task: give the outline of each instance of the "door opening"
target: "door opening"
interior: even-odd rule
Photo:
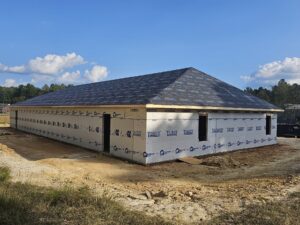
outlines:
[[[198,133],[198,137],[199,141],[207,141],[207,132],[208,120],[206,115],[201,115],[199,116]]]
[[[110,129],[111,115],[109,114],[103,114],[103,143],[104,149],[103,147],[104,152],[110,152]]]
[[[15,129],[19,128],[18,127],[18,110],[16,110],[15,113]]]
[[[271,116],[267,115],[266,118],[266,135],[270,135],[271,133]]]

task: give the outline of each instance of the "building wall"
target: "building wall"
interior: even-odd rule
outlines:
[[[147,112],[147,125],[146,152],[145,156],[147,164],[170,160],[187,156],[196,156],[248,148],[274,144],[276,143],[277,116],[273,113],[271,123],[271,135],[266,135],[265,125],[266,127],[266,114],[262,113],[208,113],[208,137],[207,141],[199,141],[198,136],[198,118],[199,114],[195,112]]]
[[[72,107],[65,108],[59,107],[55,108],[23,107],[13,107],[10,113],[11,121],[11,127],[16,127],[15,120],[15,111],[18,111],[18,122],[17,129],[39,135],[98,151],[103,151],[103,112],[111,114],[110,147],[110,153],[115,156],[135,161],[141,163],[145,164],[145,157],[142,156],[145,150],[146,138],[146,112],[144,108],[70,108]]]
[[[18,108],[14,107],[11,111],[11,126],[15,128],[15,111],[18,110],[18,129],[28,132],[98,151],[103,151],[103,112],[111,114],[110,147],[110,153],[115,156],[145,164],[160,162],[187,156],[196,156],[234,150],[268,145],[276,143],[277,115],[272,113],[272,124],[271,135],[266,135],[265,128],[265,122],[266,114],[262,113],[228,113],[212,112],[208,113],[208,137],[207,141],[199,141],[198,136],[198,112],[146,112],[145,108],[67,108],[59,107],[55,108],[21,107]]]

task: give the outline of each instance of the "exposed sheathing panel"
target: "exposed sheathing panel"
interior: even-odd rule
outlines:
[[[274,144],[276,143],[276,129],[277,119],[276,114],[272,114],[271,134],[266,136],[266,114],[262,113],[219,113],[221,112],[208,113],[207,141],[199,141],[198,136],[199,113],[195,112],[146,112],[144,108],[135,109],[131,108],[66,108],[61,107],[55,108],[42,108],[36,107],[32,108],[22,107],[11,109],[11,126],[15,128],[15,110],[18,110],[18,129],[87,148],[98,151],[103,151],[103,113],[111,114],[110,145],[110,154],[126,159],[135,161],[140,163],[147,164],[171,160],[186,156],[195,156],[260,146]]]
[[[117,117],[111,120],[111,154],[123,158],[145,164],[145,159],[143,156],[143,152],[145,151],[146,139],[146,118],[145,120],[146,112],[143,110],[144,114],[139,117],[134,116],[137,113],[130,113],[126,115],[126,117],[117,116]]]
[[[222,152],[268,145],[276,143],[276,130],[277,118],[276,114],[272,114],[271,134],[266,136],[266,114],[262,113],[208,113],[208,134],[207,141],[199,141],[198,136],[198,118],[199,114],[195,112],[147,112],[147,124],[146,151],[145,156],[147,164],[170,160],[187,156],[196,156]]]
[[[144,164],[145,160],[143,154],[145,150],[146,132],[146,112],[144,108],[82,108],[70,107],[66,108],[60,107],[42,108],[36,107],[32,108],[28,107],[16,107],[11,110],[11,126],[15,128],[15,111],[18,110],[18,117],[17,128],[21,130],[79,146],[98,151],[103,151],[103,113],[111,114],[110,143],[110,153],[115,156],[135,161]]]

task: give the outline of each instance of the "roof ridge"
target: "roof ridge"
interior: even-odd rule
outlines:
[[[158,72],[150,73],[139,75],[130,76],[118,78],[109,80],[101,81],[90,83],[83,84],[71,86],[73,87],[77,87],[87,85],[96,85],[94,84],[109,82],[121,80],[134,78],[141,77],[150,76],[158,74],[162,74],[167,73],[174,72],[182,70],[185,70],[193,68],[194,67],[186,67],[182,68],[176,69],[161,71],[163,72]]]
[[[188,71],[192,69],[196,69],[192,67],[185,67],[187,68],[179,69],[178,70],[183,70],[183,72],[172,82],[166,87],[164,88],[155,95],[155,96],[148,99],[148,103],[151,102],[152,99],[158,96],[167,88],[173,84]],[[177,70],[173,70],[176,71],[177,71]],[[168,72],[167,70],[166,72]]]

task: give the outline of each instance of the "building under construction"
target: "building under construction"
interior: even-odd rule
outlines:
[[[16,104],[11,107],[11,126],[17,129],[98,151],[103,151],[115,156],[143,164],[148,164],[172,160],[187,156],[196,156],[274,144],[276,143],[277,113],[283,111],[277,107],[265,101],[250,95],[226,83],[193,68],[182,69],[120,79],[82,85],[75,86],[36,97]]]

